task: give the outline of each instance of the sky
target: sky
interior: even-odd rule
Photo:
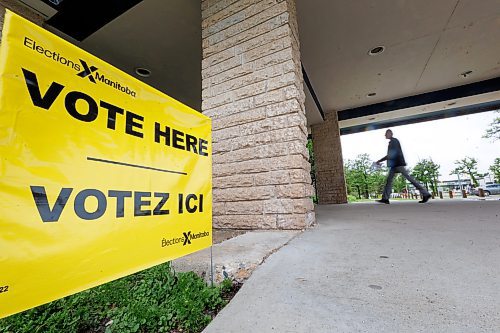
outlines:
[[[500,157],[500,141],[494,142],[490,139],[482,138],[488,126],[497,115],[494,111],[415,124],[391,127],[394,137],[400,141],[408,167],[412,167],[422,159],[430,158],[436,163],[440,165],[441,181],[456,179],[456,177],[448,175],[455,167],[454,162],[467,156],[476,158],[478,162],[478,171],[485,174],[496,157]],[[388,141],[384,136],[386,128],[383,129],[341,136],[342,150],[344,161],[356,158],[359,154],[368,153],[374,162],[387,154]]]

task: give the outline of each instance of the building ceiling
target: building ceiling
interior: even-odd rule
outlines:
[[[201,9],[200,0],[154,0],[132,1],[113,0],[109,5],[97,0],[76,1],[72,0],[57,1],[60,5],[47,5],[51,0],[18,0],[48,18],[46,27],[59,35],[120,69],[197,110],[201,110]],[[50,26],[58,10],[65,11],[65,5],[78,5],[77,10],[82,11],[81,16],[96,21],[103,20],[102,15],[109,15],[109,8],[119,7],[122,5],[116,1],[133,4],[133,6],[110,21],[81,41],[74,39]],[[152,74],[148,77],[137,76],[135,68],[147,68]],[[80,19],[69,10],[64,19],[65,23]],[[75,30],[74,25],[67,30]]]
[[[297,0],[302,62],[315,94],[324,111],[348,111],[361,107],[500,77],[500,0]],[[201,106],[201,11],[200,0],[143,0],[84,39],[76,44],[143,81],[198,110]],[[309,125],[323,121],[310,92],[306,86],[306,112]],[[57,11],[45,5],[51,0],[20,0],[50,18]],[[137,76],[134,71],[138,67],[151,69],[151,76],[146,78]],[[367,55],[370,49],[384,45],[384,51],[374,56]],[[366,122],[373,117],[359,118],[357,124]],[[96,6],[103,3],[96,0],[87,0]],[[71,2],[63,0],[60,7]],[[467,100],[481,102],[476,97]]]
[[[145,0],[103,27],[82,42],[82,47],[92,53],[101,55],[115,66],[135,76],[134,69],[138,67],[148,68],[151,72],[151,77],[139,79],[173,97],[197,110],[201,110],[201,14],[199,0]]]
[[[138,67],[148,68],[151,72],[151,76],[146,78],[138,77],[142,81],[162,91],[197,110],[201,110],[201,12],[199,0],[144,0],[88,37],[81,44],[83,48],[101,57],[117,67],[137,77],[133,70]]]
[[[340,111],[480,81],[500,77],[500,0],[418,0],[355,0],[297,0],[302,61],[322,107],[326,111],[334,110]],[[377,55],[369,56],[369,51],[376,46],[384,46],[385,50]],[[307,109],[316,108],[310,98],[307,102]],[[459,74],[471,71],[465,78]]]

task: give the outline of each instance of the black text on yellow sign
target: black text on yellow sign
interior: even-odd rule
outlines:
[[[64,97],[64,104],[66,112],[75,119],[84,122],[94,122],[99,115],[99,111],[104,112],[107,119],[106,125],[107,129],[113,130],[117,130],[117,117],[123,118],[123,133],[140,138],[144,138],[144,117],[131,111],[127,111],[120,107],[102,100],[98,102],[91,96],[81,91],[68,91]],[[163,143],[174,148],[186,150],[204,156],[208,156],[207,146],[208,141],[169,127],[158,122],[154,122],[154,139],[156,143]],[[58,96],[65,90],[65,86],[57,82],[52,81],[43,97],[38,82],[38,78],[36,74],[22,67],[23,73],[29,94],[32,101],[33,105],[46,110],[50,110]]]
[[[113,210],[116,218],[125,218],[125,209],[126,205],[133,205],[133,217],[141,217],[155,215],[169,215],[171,211],[172,206],[170,202],[170,193],[162,192],[133,191],[115,190],[109,190],[107,194],[97,189],[83,189],[74,194],[72,209],[73,209],[76,216],[83,220],[99,220],[105,213],[109,209]],[[74,188],[62,188],[56,198],[55,203],[51,206],[44,186],[30,186],[31,190],[40,218],[44,222],[58,222],[64,209],[68,204],[74,192]],[[204,198],[203,194],[189,194],[185,195],[180,193],[176,195],[177,203],[174,203],[176,209],[176,213],[180,215],[186,212],[190,214],[203,212]],[[98,206],[93,210],[89,211],[85,204],[89,200],[95,200]],[[113,199],[115,204],[112,208],[108,204],[109,199]]]
[[[211,179],[211,126],[210,119],[14,14],[6,12],[0,55],[0,189],[2,196],[0,208],[0,318],[100,284],[207,247],[211,245],[212,202]]]

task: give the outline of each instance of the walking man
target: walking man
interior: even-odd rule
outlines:
[[[387,155],[376,162],[379,166],[382,161],[387,161],[387,166],[389,167],[389,171],[386,182],[382,198],[382,199],[376,201],[380,203],[389,204],[389,200],[392,190],[393,179],[396,173],[400,173],[417,188],[424,198],[418,203],[426,203],[431,197],[428,191],[409,174],[405,167],[406,164],[399,140],[393,137],[392,130],[388,129],[385,134],[386,139],[390,140],[389,142]]]

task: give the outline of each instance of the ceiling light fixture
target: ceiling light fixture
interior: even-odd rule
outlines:
[[[139,67],[135,69],[135,73],[139,76],[144,77],[149,77],[151,75],[151,71],[150,70],[146,68]]]
[[[377,55],[378,55],[384,52],[385,48],[385,46],[378,46],[376,47],[375,47],[370,50],[369,49],[368,55],[372,56]]]

